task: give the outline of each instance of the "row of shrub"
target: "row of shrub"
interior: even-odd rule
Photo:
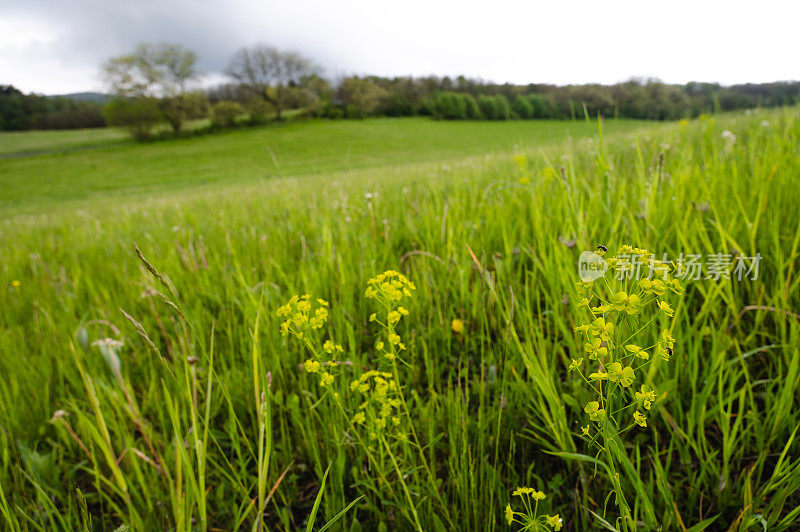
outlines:
[[[306,116],[329,118],[361,118],[371,116],[432,116],[445,119],[459,119],[477,117],[485,119],[502,119],[506,117],[560,119],[582,119],[585,108],[590,116],[666,120],[695,117],[701,114],[749,108],[791,105],[800,102],[800,82],[782,82],[759,84],[746,84],[724,87],[716,83],[688,83],[684,85],[667,84],[656,80],[632,80],[612,85],[593,84],[562,86],[543,84],[520,85],[487,83],[462,77],[454,79],[431,76],[418,78],[406,77],[386,78],[374,76],[348,77],[335,83],[317,76],[308,76],[290,88],[286,102],[289,109],[294,109]],[[246,106],[253,96],[232,83],[207,90],[210,101],[231,100]],[[511,108],[511,115],[506,115],[504,100]],[[474,113],[476,105],[481,114]]]
[[[543,96],[534,94],[518,95],[510,104],[505,95],[499,94],[493,96],[481,95],[476,98],[470,94],[448,91],[440,93],[435,97],[432,109],[432,114],[435,118],[451,120],[506,120],[514,118],[523,119],[548,118],[551,114],[548,109],[547,102]]]
[[[664,120],[673,120],[708,113],[761,106],[767,107],[800,103],[800,82],[788,82],[739,85],[728,87],[708,83],[666,84],[654,80],[626,82],[608,86],[593,84],[571,86],[491,84],[460,77],[455,80],[435,77],[413,78],[347,77],[336,84],[313,74],[293,85],[284,87],[284,111],[294,116],[336,119],[376,116],[430,116],[446,120],[563,119],[581,118],[585,110],[591,116]],[[211,129],[260,124],[274,118],[277,112],[271,105],[236,85],[228,84],[200,92],[185,93],[168,99],[132,98],[116,99],[104,109],[102,102],[24,94],[12,86],[0,86],[0,130],[87,128],[109,125],[129,127],[137,139],[148,138],[157,124],[166,123],[179,135],[185,119],[210,118]]]

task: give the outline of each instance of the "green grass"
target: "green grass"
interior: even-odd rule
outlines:
[[[0,158],[21,157],[39,154],[90,148],[113,143],[128,139],[127,133],[121,130],[106,128],[91,129],[39,131],[0,132]]]
[[[800,521],[800,442],[794,435],[800,420],[799,213],[800,117],[796,108],[673,124],[609,123],[602,126],[573,123],[456,124],[415,120],[301,123],[144,145],[119,144],[84,152],[0,161],[5,217],[0,226],[0,519],[4,529],[173,530],[318,530],[356,501],[329,530],[506,530],[503,511],[518,485],[546,491],[539,513],[560,513],[566,530],[600,529],[602,520],[621,528],[648,530],[793,530]],[[579,455],[596,455],[580,436],[591,391],[566,369],[583,351],[576,266],[579,253],[603,243],[613,250],[627,243],[666,254],[761,253],[760,278],[751,282],[701,280],[689,283],[675,306],[673,357],[635,376],[660,392],[645,428],[623,433],[612,476],[604,454],[596,466]],[[403,272],[417,285],[397,330],[407,348],[394,366],[376,354],[375,342],[388,334],[368,317],[380,308],[364,295],[368,279],[389,268]],[[351,425],[362,399],[349,383],[372,368],[389,369],[402,391],[399,427],[369,438],[370,428]],[[276,310],[297,293],[329,300],[329,322],[306,343],[280,334]],[[329,337],[344,347],[329,392],[299,366]],[[622,521],[613,486],[623,494],[633,521]],[[106,337],[125,342],[117,354],[92,343]],[[463,333],[451,330],[452,319],[464,320]],[[150,266],[136,257],[134,240]]]
[[[278,177],[316,175],[373,167],[395,166],[426,161],[482,156],[495,151],[509,152],[517,145],[528,149],[564,141],[568,138],[583,139],[592,135],[593,127],[583,122],[546,121],[539,122],[521,121],[506,123],[462,122],[437,122],[423,118],[387,119],[298,122],[232,131],[198,137],[173,139],[137,145],[130,141],[119,144],[113,132],[100,130],[87,132],[97,136],[94,149],[0,160],[0,214],[22,212],[33,213],[86,201],[118,201],[131,195],[148,196],[200,187],[260,182]],[[16,151],[44,149],[46,138],[58,149],[87,138],[77,132],[32,134],[29,145],[13,136]],[[629,120],[608,123],[609,130],[623,132],[644,128],[648,123]]]

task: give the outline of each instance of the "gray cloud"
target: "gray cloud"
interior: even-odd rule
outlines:
[[[232,53],[240,47],[257,42],[272,42],[271,22],[260,15],[253,20],[247,10],[238,10],[217,2],[181,0],[173,1],[143,0],[134,2],[80,0],[73,2],[28,0],[0,8],[0,16],[47,28],[52,32],[52,41],[0,46],[0,55],[11,56],[20,64],[16,74],[32,74],[42,57],[54,59],[67,68],[80,68],[85,72],[97,72],[104,59],[128,52],[140,42],[167,42],[178,43],[195,51],[199,57],[198,68],[206,74],[222,74]],[[297,48],[308,54],[313,54],[314,50],[304,49],[300,40],[282,35],[279,45]],[[0,72],[0,83],[14,83],[14,73]],[[43,77],[41,86],[33,89],[49,92],[46,87],[59,85]]]
[[[97,68],[106,58],[130,51],[138,42],[176,42],[197,51],[201,71],[221,74],[235,49],[258,42],[299,50],[324,66],[329,75],[347,72],[387,75],[463,74],[502,82],[609,83],[635,76],[655,76],[669,82],[704,80],[727,83],[797,78],[791,51],[796,48],[794,22],[800,14],[800,4],[773,0],[761,0],[757,11],[744,4],[729,4],[724,8],[694,0],[674,0],[668,6],[631,0],[542,2],[526,0],[406,0],[402,2],[295,0],[138,0],[8,0],[0,5],[0,83],[13,83],[26,90],[57,92],[98,87]],[[53,35],[41,38],[42,27]]]

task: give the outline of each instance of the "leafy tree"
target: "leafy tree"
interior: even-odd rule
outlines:
[[[440,119],[455,120],[467,118],[467,105],[466,100],[462,94],[450,91],[445,91],[436,95],[433,104],[433,113],[436,118]]]
[[[544,96],[537,94],[529,94],[526,99],[527,99],[531,106],[532,111],[531,118],[547,118],[551,117],[551,113],[549,111],[549,107],[548,102]]]
[[[334,98],[334,91],[329,82],[315,73],[302,79],[300,84],[301,88],[298,93],[298,97],[297,102],[300,107],[305,109],[306,113],[310,116],[321,116],[325,108],[331,106]]]
[[[505,95],[499,94],[495,96],[495,115],[494,119],[499,120],[509,120],[512,116],[512,112],[511,107],[508,100]]]
[[[136,140],[143,141],[149,138],[155,125],[163,120],[163,115],[156,98],[139,97],[137,98],[116,98],[110,101],[104,109],[104,115],[109,125],[127,128]]]
[[[197,57],[195,53],[179,45],[164,43],[155,44],[141,43],[132,53],[111,58],[102,65],[102,74],[108,84],[117,97],[149,100],[155,100],[161,111],[163,117],[170,125],[176,135],[180,134],[184,122],[192,110],[192,97],[187,94],[188,85],[197,78],[198,73],[195,68]],[[131,107],[145,110],[149,103]]]
[[[258,45],[238,50],[231,59],[226,72],[231,77],[243,88],[273,106],[275,110],[277,120],[282,120],[282,112],[288,108],[295,93],[302,80],[315,73],[316,68],[311,61],[300,54],[292,51],[282,51],[276,48],[264,45]]]
[[[515,98],[512,105],[512,109],[516,116],[522,119],[530,119],[534,117],[534,108],[529,99],[525,97],[520,95]]]
[[[372,80],[368,78],[361,78],[355,76],[344,79],[336,92],[336,96],[338,101],[345,111],[346,116],[352,118],[362,118],[374,114],[379,107],[382,101],[388,96],[388,92]]]
[[[496,107],[496,101],[494,97],[486,95],[481,95],[477,100],[480,110],[484,118],[488,120],[494,120],[497,112]]]
[[[221,101],[214,104],[211,109],[212,124],[216,127],[223,128],[229,128],[235,126],[238,118],[240,116],[244,113],[244,109],[239,103],[230,101]]]
[[[482,118],[480,109],[477,102],[474,97],[470,94],[461,94],[460,96],[463,98],[466,118],[472,120],[477,120]]]
[[[22,92],[10,85],[2,85],[0,88],[0,130],[21,130],[29,128],[29,117],[25,111],[23,100],[24,96]]]

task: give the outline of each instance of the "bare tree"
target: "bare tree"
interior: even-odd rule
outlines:
[[[275,109],[277,119],[281,120],[281,114],[289,105],[297,88],[302,81],[317,70],[311,61],[300,54],[292,51],[282,51],[274,47],[263,45],[257,45],[252,47],[239,49],[232,57],[226,73],[248,91],[272,105]]]
[[[195,53],[179,45],[164,43],[154,44],[142,43],[130,54],[114,57],[105,62],[102,67],[102,75],[115,94],[120,97],[131,99],[157,99],[159,108],[172,127],[176,135],[180,133],[182,125],[196,98],[191,98],[187,93],[187,85],[196,78],[198,74],[195,68],[197,57]]]

